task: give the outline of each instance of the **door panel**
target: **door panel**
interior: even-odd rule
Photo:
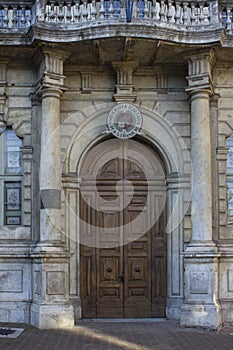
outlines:
[[[123,317],[123,286],[119,278],[121,274],[123,269],[122,262],[122,246],[117,249],[99,249],[97,255],[97,295],[97,317],[112,317],[113,314],[115,318],[116,317]]]
[[[132,142],[116,140],[103,142],[102,148],[99,144],[86,160],[86,164],[82,170],[82,181],[80,201],[80,213],[82,221],[81,230],[83,237],[87,237],[86,244],[80,244],[80,258],[82,317],[165,317],[166,283],[166,242],[165,225],[166,221],[165,198],[165,178],[160,159],[144,146],[140,144],[132,149]],[[109,160],[109,156],[107,152],[108,146],[112,157],[118,152],[118,157]],[[88,162],[94,162],[93,170]]]

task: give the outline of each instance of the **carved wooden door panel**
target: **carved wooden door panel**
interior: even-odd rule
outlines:
[[[82,220],[81,232],[85,237],[84,244],[80,244],[80,270],[82,313],[82,317],[165,317],[166,279],[165,191],[165,180],[164,173],[161,174],[161,164],[157,165],[158,173],[153,169],[149,174],[145,174],[145,168],[150,166],[144,163],[145,154],[140,150],[144,147],[140,144],[133,157],[129,157],[132,152],[130,141],[114,140],[110,146],[117,150],[118,157],[110,159],[105,162],[101,159],[97,167],[94,186],[89,175],[92,171],[83,170],[84,178],[81,194],[80,207],[80,216]],[[94,153],[100,155],[101,148]],[[153,157],[153,161],[159,162],[157,157]],[[136,154],[141,151],[141,158]],[[93,161],[94,155],[88,158]],[[85,223],[91,224],[88,228]],[[106,144],[104,149],[108,148]]]

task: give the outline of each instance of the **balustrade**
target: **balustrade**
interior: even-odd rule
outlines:
[[[36,22],[54,24],[66,24],[75,25],[87,22],[93,22],[105,20],[119,20],[119,22],[127,21],[144,20],[151,21],[158,25],[166,26],[175,25],[179,28],[184,27],[187,29],[191,27],[199,28],[203,31],[203,26],[222,24],[228,34],[233,34],[233,3],[229,0],[224,1],[213,0],[209,1],[201,0],[188,0],[184,1],[178,0],[76,0],[52,0],[46,1],[41,13],[41,6],[36,0],[28,1],[0,1],[0,28],[7,29],[17,29],[22,28],[26,29]],[[40,9],[38,14],[39,5]]]
[[[26,28],[30,27],[32,20],[32,12],[29,6],[27,5],[23,6],[17,5],[17,2],[15,2],[15,5],[4,5],[0,4],[0,28],[12,28],[10,29],[18,28],[16,29],[22,28]]]
[[[129,20],[137,18],[155,20],[164,23],[170,23],[197,26],[200,25],[210,24],[219,20],[213,13],[213,4],[216,2],[196,1],[192,2],[188,1],[158,0],[136,0],[132,1],[112,0],[83,0],[79,1],[48,1],[45,7],[44,21],[48,23],[77,23],[102,19],[115,19],[120,18]]]

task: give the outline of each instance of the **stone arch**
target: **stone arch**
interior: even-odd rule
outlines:
[[[174,126],[155,112],[144,107],[138,106],[142,113],[143,118],[142,137],[159,151],[164,162],[168,176],[172,174],[177,174],[180,176],[190,175],[185,170],[185,163],[187,165],[190,161],[189,153],[186,146],[181,137],[177,132]],[[65,174],[77,174],[83,157],[90,148],[95,144],[106,138],[105,129],[106,131],[106,123],[107,115],[114,104],[110,104],[97,111],[90,110],[91,114],[87,115],[85,119],[78,125],[72,137],[69,141],[65,157],[63,170]],[[67,120],[63,123],[62,128],[70,122]]]

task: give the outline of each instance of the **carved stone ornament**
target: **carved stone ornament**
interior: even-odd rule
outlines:
[[[121,103],[112,108],[108,115],[107,120],[107,128],[106,133],[112,133],[116,137],[122,139],[126,139],[134,137],[137,134],[141,134],[142,118],[141,113],[138,108],[133,105],[129,103]]]

